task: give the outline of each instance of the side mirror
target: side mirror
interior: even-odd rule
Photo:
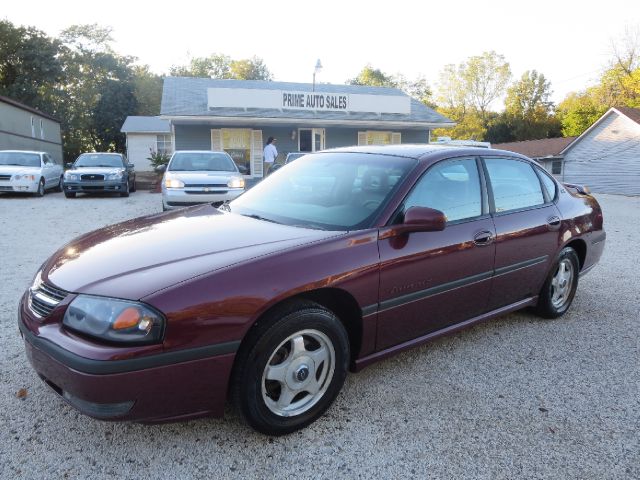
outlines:
[[[165,172],[167,168],[167,164],[163,164],[155,167],[155,171],[158,173],[163,173]]]
[[[71,168],[73,167],[73,163],[71,162],[65,164],[66,168],[70,169]]]
[[[127,163],[126,166],[127,170],[134,170],[135,167],[134,164],[130,163]]]
[[[445,229],[446,223],[446,216],[442,211],[426,207],[411,207],[405,212],[404,221],[402,225],[404,232],[424,232],[441,231]]]
[[[247,168],[243,165],[238,165],[238,169],[241,174],[246,175],[248,172]]]

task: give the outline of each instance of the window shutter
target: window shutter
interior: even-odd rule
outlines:
[[[391,144],[401,144],[401,133],[399,132],[392,132],[391,135]]]
[[[222,131],[219,129],[212,129],[211,132],[211,145],[212,150],[217,151],[221,151],[223,150],[222,141]]]
[[[251,174],[254,176],[263,176],[263,145],[262,130],[251,130]]]
[[[367,132],[363,131],[359,131],[361,132],[358,132],[358,145],[367,145]]]

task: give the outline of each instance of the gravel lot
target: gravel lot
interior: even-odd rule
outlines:
[[[582,280],[572,310],[560,320],[544,321],[526,312],[508,315],[387,360],[348,377],[344,390],[326,416],[304,431],[280,438],[267,438],[248,429],[231,409],[224,419],[203,419],[185,423],[151,426],[100,422],[78,414],[45,386],[28,365],[16,324],[16,304],[40,264],[62,244],[81,233],[114,222],[161,210],[160,195],[140,191],[127,198],[80,198],[68,201],[59,192],[42,198],[0,197],[0,306],[0,478],[291,478],[395,478],[411,476],[423,478],[512,478],[607,479],[640,478],[640,290],[637,264],[640,227],[640,198],[600,195],[609,240],[601,264]],[[26,389],[26,397],[20,399],[19,390]]]

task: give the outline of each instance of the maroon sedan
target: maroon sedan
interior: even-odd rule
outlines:
[[[528,307],[547,319],[565,314],[575,294],[579,277],[593,268],[602,254],[605,238],[601,208],[584,187],[559,184],[533,161],[514,153],[484,149],[407,145],[403,146],[338,149],[301,158],[220,209],[207,205],[136,219],[89,233],[66,245],[45,262],[19,304],[19,323],[29,360],[42,380],[76,409],[95,418],[152,422],[185,419],[203,415],[222,415],[225,402],[230,396],[253,428],[269,434],[285,434],[310,424],[328,408],[341,388],[348,369],[356,371],[387,356],[498,315]]]

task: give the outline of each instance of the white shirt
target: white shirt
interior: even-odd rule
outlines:
[[[271,144],[269,144],[265,146],[263,153],[264,157],[264,161],[268,163],[273,163],[277,157],[278,155],[275,145]]]

